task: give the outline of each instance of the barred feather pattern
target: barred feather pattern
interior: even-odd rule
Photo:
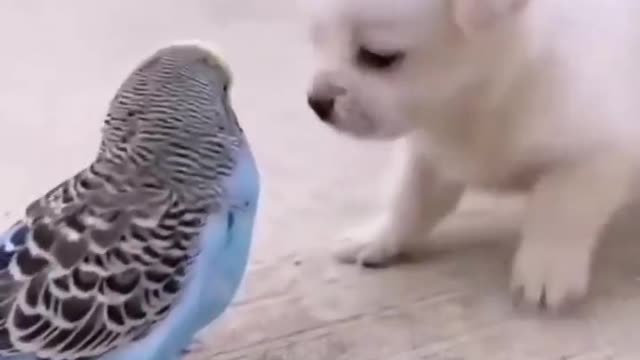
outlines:
[[[229,99],[230,76],[221,65],[211,63],[211,59],[194,49],[192,53],[182,53],[180,57],[164,55],[162,50],[155,56],[143,63],[122,85],[113,100],[103,130],[103,139],[100,149],[100,155],[118,159],[125,159],[141,166],[152,165],[167,177],[166,182],[197,192],[199,198],[204,194],[218,197],[220,189],[214,187],[221,179],[230,175],[234,151],[241,146],[245,138]],[[218,71],[212,72],[211,65],[218,67]]]
[[[123,84],[112,101],[103,132],[103,140],[96,160],[88,167],[56,187],[27,208],[25,217],[0,238],[3,242],[0,248],[0,356],[32,353],[41,359],[62,360],[94,359],[110,350],[145,336],[169,313],[179,297],[199,248],[198,239],[207,217],[224,206],[224,189],[219,185],[234,169],[234,153],[245,140],[227,98],[228,74],[216,67],[209,54],[196,47],[164,48],[140,65]]]

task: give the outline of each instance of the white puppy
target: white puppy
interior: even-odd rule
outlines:
[[[386,265],[397,256],[410,251],[419,240],[456,207],[464,188],[471,185],[497,190],[520,190],[529,192],[528,211],[519,248],[514,258],[512,285],[514,292],[527,303],[554,309],[584,296],[587,292],[592,255],[603,227],[628,199],[640,155],[640,1],[636,0],[318,0],[312,8],[311,33],[318,63],[308,95],[309,104],[321,120],[341,132],[363,139],[406,139],[405,167],[399,178],[394,203],[384,220],[365,227],[366,231],[346,238],[354,243],[339,253],[340,260],[371,266]]]

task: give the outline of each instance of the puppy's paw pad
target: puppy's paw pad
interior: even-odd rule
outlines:
[[[556,249],[537,249],[524,247],[518,250],[514,263],[511,286],[515,303],[525,307],[534,307],[541,310],[549,310],[556,311],[570,308],[585,297],[587,293],[590,275],[589,262],[590,253],[584,254],[579,251],[563,251]]]
[[[399,251],[393,238],[387,232],[366,228],[347,233],[340,238],[343,243],[351,244],[336,251],[334,255],[337,260],[342,263],[359,265],[365,267],[373,268],[386,267],[396,260],[399,254]]]
[[[398,253],[389,247],[391,246],[381,241],[373,241],[368,243],[352,244],[347,246],[336,251],[334,255],[339,262],[347,264],[354,264],[370,268],[377,268],[386,267],[396,260]]]

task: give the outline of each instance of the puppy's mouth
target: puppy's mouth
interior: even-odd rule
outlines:
[[[332,127],[339,132],[358,139],[374,139],[378,138],[378,130],[376,121],[363,109],[358,108],[351,106],[342,106],[337,108],[327,123]]]
[[[382,126],[385,122],[377,118],[367,109],[360,107],[345,104],[336,108],[330,119],[326,120],[326,123],[337,131],[356,139],[363,140],[388,141],[395,140],[404,134],[399,131],[393,131],[393,129]]]
[[[354,138],[365,140],[394,140],[404,135],[407,131],[406,127],[403,122],[396,118],[374,101],[364,101],[354,98],[348,94],[343,94],[342,96],[331,98],[326,98],[312,95],[308,97],[308,103],[318,119],[338,132]]]

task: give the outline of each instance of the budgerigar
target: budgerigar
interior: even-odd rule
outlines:
[[[57,186],[27,207],[23,218],[0,237],[0,360],[88,360],[179,360],[196,333],[219,316],[230,303],[246,270],[259,194],[259,178],[255,162],[243,131],[230,104],[231,73],[220,57],[199,42],[182,42],[162,48],[141,63],[124,82],[111,102],[103,130],[103,138],[95,160],[86,168]]]

